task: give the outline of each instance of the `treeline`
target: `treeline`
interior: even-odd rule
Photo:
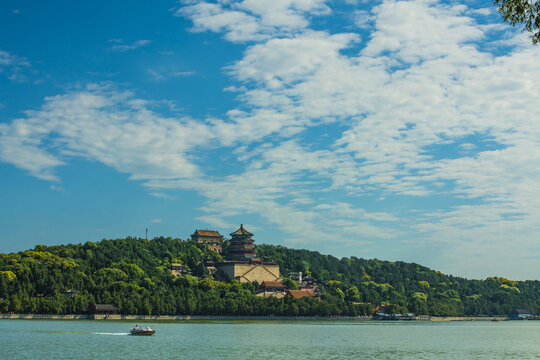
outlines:
[[[34,249],[18,253],[0,254],[0,312],[61,314],[68,313],[91,313],[96,303],[112,304],[118,307],[120,313],[148,315],[279,315],[324,316],[341,314],[353,316],[372,313],[372,307],[361,304],[348,304],[343,301],[337,302],[324,301],[314,298],[292,299],[265,299],[255,295],[257,286],[253,284],[242,284],[236,281],[226,283],[212,280],[203,263],[208,258],[219,260],[219,255],[194,242],[168,238],[157,238],[150,241],[144,239],[126,238],[73,245],[44,246],[38,245]],[[191,270],[193,275],[174,277],[170,270],[172,262],[179,262]],[[76,294],[72,298],[65,296],[68,289],[76,290]]]
[[[156,238],[152,240],[126,238],[122,239],[53,246],[38,245],[34,249],[18,253],[0,254],[0,312],[60,314],[93,312],[95,303],[113,304],[124,314],[159,315],[290,315],[313,316],[343,315],[351,316],[372,314],[376,306],[383,305],[389,312],[447,316],[508,314],[513,308],[526,308],[538,313],[540,309],[540,283],[536,281],[516,282],[501,278],[489,278],[485,280],[471,280],[445,275],[416,264],[361,259],[353,257],[340,259],[310,251],[289,249],[278,246],[262,245],[258,247],[258,256],[271,258],[279,264],[283,275],[300,271],[314,279],[321,289],[321,298],[284,299],[262,298],[255,295],[257,284],[242,284],[236,281],[228,282],[213,281],[203,264],[206,259],[220,260],[220,256],[203,245],[171,238]],[[170,271],[172,262],[179,262],[191,270],[193,275],[174,277]],[[66,297],[67,289],[74,289],[74,297]]]
[[[279,246],[261,245],[259,249],[260,254],[271,257],[280,264],[282,272],[286,274],[293,271],[301,271],[305,274],[309,274],[323,287],[324,297],[330,301],[343,298],[347,302],[363,302],[378,305],[387,305],[388,310],[394,313],[406,313],[423,314],[435,316],[471,316],[508,315],[514,308],[524,308],[540,315],[540,281],[513,281],[500,277],[491,277],[484,280],[472,280],[446,275],[414,263],[380,261],[376,259],[367,260],[354,257],[340,259],[308,250],[296,250]]]

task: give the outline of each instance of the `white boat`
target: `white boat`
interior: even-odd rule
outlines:
[[[156,331],[148,327],[139,327],[136,325],[130,332],[131,335],[146,336],[150,336],[154,334],[155,332]]]

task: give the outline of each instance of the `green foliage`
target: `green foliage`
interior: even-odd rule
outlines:
[[[8,280],[6,281],[12,281],[16,279],[16,275],[11,271],[7,270],[9,271],[0,271],[0,276],[6,276],[4,277]]]
[[[219,259],[216,253],[199,244],[170,238],[158,238],[151,240],[127,238],[74,245],[38,246],[32,250],[10,254],[0,254],[0,311],[39,313],[89,313],[95,303],[112,303],[124,314],[290,315],[364,315],[373,313],[374,306],[385,304],[390,311],[443,316],[508,314],[514,308],[528,308],[534,313],[540,313],[540,283],[536,281],[517,282],[496,276],[485,280],[470,280],[446,275],[415,264],[362,259],[354,257],[340,259],[310,251],[289,249],[279,246],[262,245],[258,247],[259,256],[271,258],[279,264],[283,274],[301,271],[320,285],[321,298],[284,299],[264,298],[255,295],[257,285],[215,281],[209,277],[203,265],[205,257]],[[169,270],[172,262],[179,262],[193,271],[193,275],[174,277]],[[284,279],[288,288],[295,289],[299,285],[291,279]],[[67,289],[76,289],[76,295],[70,299],[64,295]]]
[[[427,302],[427,298],[428,298],[427,294],[420,292],[415,292],[412,296],[413,299],[422,302]]]
[[[286,288],[292,290],[297,290],[299,289],[299,285],[295,280],[288,278],[286,278],[282,281]]]
[[[504,21],[514,26],[520,24],[524,25],[522,31],[526,31],[531,33],[532,43],[536,45],[540,40],[540,1],[536,0],[494,0],[494,4],[499,5],[499,12],[502,16]]]
[[[405,310],[418,314],[448,316],[471,315],[507,315],[515,308],[528,308],[534,313],[540,313],[540,281],[513,281],[500,277],[488,278],[484,280],[468,280],[463,278],[445,275],[438,271],[434,271],[420,265],[401,262],[388,262],[375,259],[369,260],[353,257],[340,259],[311,251],[288,249],[280,246],[260,245],[259,254],[273,258],[278,262],[283,273],[301,271],[304,262],[309,262],[311,274],[315,281],[320,284],[328,295],[327,299],[340,300],[336,287],[345,293],[345,301],[370,303],[374,305],[390,304],[401,311]],[[359,295],[351,289],[354,285],[358,291]]]
[[[361,296],[360,292],[357,287],[353,285],[348,289],[347,290],[345,294],[346,300],[350,302],[357,302],[361,300]]]

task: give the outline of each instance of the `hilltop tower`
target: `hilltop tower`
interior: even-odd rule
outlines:
[[[239,260],[252,260],[256,258],[256,253],[254,244],[254,240],[252,238],[253,234],[244,229],[243,224],[241,224],[240,228],[234,232],[230,234],[231,238],[230,243],[226,256],[226,260],[232,261]]]
[[[227,250],[224,261],[220,263],[216,263],[215,266],[218,271],[217,276],[227,277],[233,280],[237,280],[241,282],[256,282],[261,284],[265,281],[277,281],[281,280],[280,276],[280,272],[278,264],[272,261],[266,261],[256,258],[256,254],[254,242],[252,238],[253,234],[246,230],[241,223],[240,228],[229,235],[231,236],[230,244]]]

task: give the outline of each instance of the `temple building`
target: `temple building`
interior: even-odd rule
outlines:
[[[242,282],[256,282],[260,284],[266,281],[281,281],[279,268],[278,264],[272,261],[266,261],[256,258],[256,253],[253,239],[252,238],[253,234],[247,231],[241,223],[240,229],[230,234],[231,237],[230,244],[225,255],[225,259],[222,263],[217,263],[216,267],[222,276],[228,277],[232,280],[238,280]]]
[[[217,252],[220,253],[222,252],[222,248],[223,236],[218,231],[210,230],[196,230],[191,236],[192,240],[202,244],[207,244],[208,248]]]
[[[252,238],[253,234],[244,229],[243,224],[241,224],[240,228],[236,231],[230,234],[231,238],[229,247],[226,255],[226,259],[231,261],[236,260],[247,260],[256,258],[256,253],[254,244],[254,240]]]
[[[268,298],[270,297],[277,298],[284,298],[287,294],[287,290],[284,284],[280,281],[264,281],[256,292],[256,296]]]

